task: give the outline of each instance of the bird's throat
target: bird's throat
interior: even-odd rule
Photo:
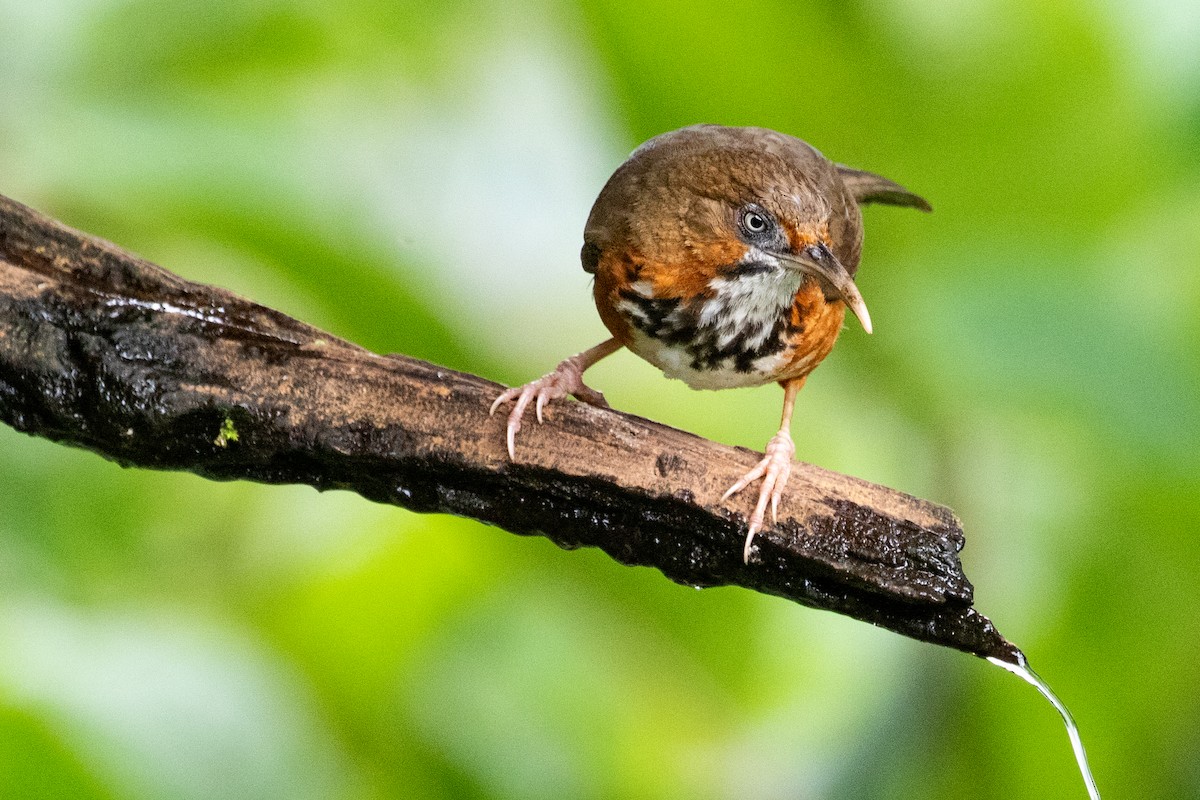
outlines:
[[[793,306],[805,276],[772,265],[762,269],[757,265],[744,264],[709,280],[705,293],[689,298],[656,298],[636,289],[622,293],[618,309],[632,328],[631,350],[657,366],[669,377],[681,379],[695,388],[722,388],[769,383],[786,358],[789,340],[798,332],[794,321]]]
[[[748,272],[748,268],[762,266],[758,263],[740,266],[726,275],[715,277],[709,282],[710,296],[702,301],[699,316],[700,326],[713,328],[723,341],[735,337],[743,337],[747,346],[754,347],[761,343],[780,320],[788,317],[796,295],[805,280],[802,274],[776,266]]]

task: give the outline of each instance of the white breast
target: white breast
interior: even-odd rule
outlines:
[[[633,333],[630,349],[663,371],[668,377],[678,379],[697,389],[717,389],[759,385],[770,382],[787,358],[788,350],[782,337],[794,298],[804,276],[778,266],[761,271],[715,278],[708,283],[713,295],[693,302],[649,299],[643,291],[618,303],[618,309],[630,323]]]

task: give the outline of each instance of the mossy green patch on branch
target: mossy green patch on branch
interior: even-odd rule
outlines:
[[[226,416],[222,424],[217,436],[214,440],[214,444],[222,448],[227,447],[229,443],[239,441],[239,434],[231,417]]]

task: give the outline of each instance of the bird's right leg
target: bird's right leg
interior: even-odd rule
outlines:
[[[540,424],[543,420],[543,408],[547,402],[571,395],[584,402],[607,408],[607,403],[601,393],[585,385],[582,380],[583,372],[600,360],[617,351],[622,346],[614,337],[564,360],[552,372],[523,386],[508,389],[496,398],[489,412],[490,416],[504,403],[515,399],[515,404],[507,419],[507,447],[510,458],[515,460],[515,434],[521,430],[522,418],[529,404],[536,399],[535,408],[536,418]]]

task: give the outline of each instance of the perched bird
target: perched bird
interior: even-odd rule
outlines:
[[[644,143],[617,169],[599,194],[586,224],[581,257],[584,270],[595,275],[593,299],[612,338],[565,360],[544,377],[500,394],[490,411],[515,400],[507,424],[508,453],[515,460],[515,438],[531,401],[540,423],[545,403],[570,395],[589,403],[606,406],[603,395],[582,383],[583,371],[623,346],[695,389],[718,389],[778,383],[785,389],[781,427],[768,442],[763,459],[724,494],[722,502],[761,478],[762,482],[742,554],[748,564],[755,534],[762,529],[768,503],[774,521],[795,452],[789,428],[795,400],[809,373],[828,355],[841,330],[847,305],[870,334],[871,318],[854,280],[863,243],[859,204],[875,202],[931,210],[927,201],[882,176],[835,164],[801,139],[763,128],[705,125],[664,133]]]

